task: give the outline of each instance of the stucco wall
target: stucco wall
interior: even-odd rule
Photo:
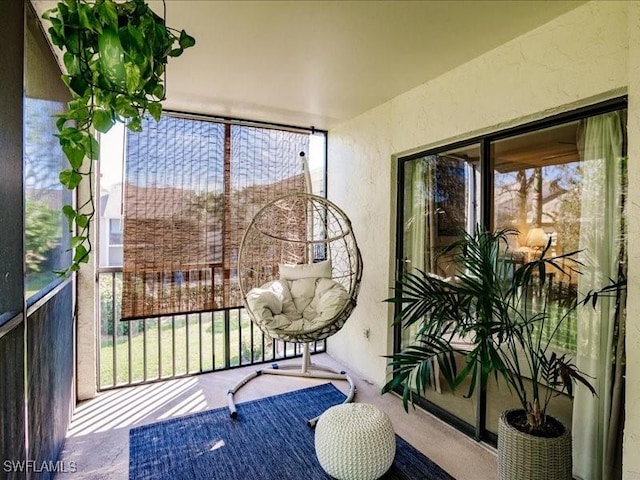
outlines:
[[[434,80],[420,86],[330,131],[329,142],[328,197],[346,210],[351,219],[363,253],[364,273],[358,306],[341,332],[329,340],[328,349],[330,354],[354,367],[355,372],[379,385],[384,384],[386,359],[381,357],[392,350],[391,310],[383,300],[389,296],[393,278],[393,263],[397,157],[426,148],[519,124],[627,93],[628,86],[631,105],[629,131],[629,143],[631,156],[640,157],[639,110],[640,81],[639,6],[632,2],[596,1],[585,4],[547,24],[496,49]],[[626,435],[626,451],[640,451],[640,348],[629,348],[628,394],[627,405],[629,412]],[[629,314],[628,341],[640,346],[640,315]],[[632,213],[640,204],[640,190],[631,188],[630,217],[636,219],[630,228],[640,234],[640,215]],[[640,284],[636,271],[640,270],[640,250],[634,251],[635,242],[630,242],[630,274],[636,285]],[[625,461],[626,478],[640,478],[640,458],[631,458],[627,453]],[[640,311],[639,296],[632,293],[637,287],[630,285],[629,312]],[[640,168],[630,163],[631,182],[640,183]],[[634,77],[632,82],[628,82],[630,67]],[[363,334],[367,328],[371,332],[368,340]]]
[[[640,408],[640,246],[636,239],[640,238],[640,187],[640,150],[640,2],[632,2],[629,11],[629,63],[628,76],[629,80],[628,91],[629,96],[628,135],[629,174],[628,213],[628,227],[629,231],[628,254],[629,275],[628,282],[626,344],[627,359],[626,394],[625,398],[626,420],[623,448],[623,470],[625,480],[640,478]]]
[[[394,221],[390,201],[393,196],[389,177],[395,175],[390,158],[395,149],[392,143],[392,104],[388,103],[361,116],[338,130],[328,133],[329,156],[327,196],[342,208],[351,220],[363,259],[363,274],[358,303],[352,315],[340,332],[328,341],[328,350],[336,357],[351,365],[362,375],[378,384],[382,384],[385,374],[386,359],[381,357],[391,350],[392,334],[390,336],[388,306],[382,301],[390,296],[390,262],[392,258],[392,245],[389,226]],[[367,339],[365,331],[370,332]]]

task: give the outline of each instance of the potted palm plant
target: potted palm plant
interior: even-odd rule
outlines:
[[[579,273],[580,264],[576,258],[577,252],[556,256],[550,255],[550,243],[529,263],[514,262],[514,257],[508,246],[510,237],[518,235],[517,230],[505,229],[494,232],[478,227],[475,234],[464,233],[460,239],[442,250],[441,254],[451,262],[456,272],[455,277],[447,279],[417,270],[406,273],[395,289],[395,296],[386,300],[402,306],[395,321],[404,328],[416,328],[415,343],[389,357],[394,376],[383,388],[383,392],[401,389],[405,409],[428,388],[434,362],[438,364],[440,372],[453,391],[468,379],[467,395],[471,395],[478,385],[485,389],[491,377],[502,378],[519,401],[520,408],[501,414],[498,439],[499,473],[501,479],[571,479],[571,437],[568,427],[546,413],[554,395],[561,391],[572,394],[574,382],[578,382],[595,394],[593,387],[565,354],[554,351],[552,341],[562,325],[582,303],[577,297],[550,299],[551,292],[548,274],[567,275]],[[464,365],[458,369],[454,354],[462,354],[465,359]],[[462,337],[469,343],[464,351],[456,347]]]

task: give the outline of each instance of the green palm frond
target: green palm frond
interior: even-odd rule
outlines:
[[[452,384],[457,374],[457,370],[454,355],[458,350],[452,346],[447,339],[434,336],[423,336],[416,344],[408,347],[402,352],[386,357],[391,359],[390,365],[394,377],[383,388],[382,392],[386,393],[402,386],[403,390],[403,405],[407,411],[409,399],[414,404],[414,392],[411,386],[415,386],[415,396],[419,399],[421,392],[426,391],[433,373],[434,361],[437,361],[441,372],[448,383]]]
[[[523,408],[538,413],[537,421],[543,420],[552,389],[566,390],[571,395],[573,382],[580,382],[595,393],[589,382],[564,355],[560,356],[550,351],[551,340],[560,326],[578,306],[576,298],[562,304],[563,312],[556,325],[551,327],[550,338],[543,338],[544,325],[549,321],[548,298],[534,308],[531,303],[532,291],[548,296],[551,286],[545,283],[549,272],[559,275],[579,274],[582,265],[576,258],[578,251],[550,257],[551,242],[541,251],[541,257],[515,268],[508,246],[510,237],[519,234],[515,229],[504,229],[492,232],[479,226],[474,234],[463,233],[459,239],[440,251],[440,260],[448,262],[456,273],[453,278],[443,278],[417,269],[406,273],[396,285],[393,296],[385,301],[401,306],[394,322],[404,328],[414,327],[415,339],[412,345],[389,357],[393,376],[383,388],[383,392],[402,389],[405,410],[429,388],[435,361],[450,388],[454,390],[470,379],[465,397],[470,397],[478,386],[485,389],[491,377],[504,380],[511,392],[517,396]],[[451,345],[456,338],[469,341],[464,351]],[[455,354],[464,355],[464,366],[457,372]],[[589,302],[606,292],[590,292]],[[527,386],[526,377],[532,378],[532,393]],[[541,390],[539,384],[549,387]]]

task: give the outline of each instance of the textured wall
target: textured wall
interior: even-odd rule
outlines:
[[[640,314],[640,248],[636,239],[640,238],[640,188],[635,187],[640,184],[640,111],[640,2],[634,2],[630,5],[629,26],[629,94],[628,137],[629,173],[628,214],[629,242],[628,246],[629,280],[627,303],[627,328],[626,332],[627,374],[625,407],[626,411],[626,421],[623,448],[623,471],[625,480],[640,479],[640,406]]]
[[[94,397],[97,392],[97,358],[96,335],[99,335],[96,319],[98,315],[96,297],[98,293],[98,283],[95,278],[96,264],[98,253],[96,249],[90,256],[88,263],[82,265],[77,277],[77,340],[76,344],[78,349],[77,356],[77,392],[78,400],[86,400]],[[83,203],[88,197],[89,183],[87,178],[78,188],[78,203]],[[96,232],[96,223],[92,223],[88,232],[93,245],[97,245]],[[97,192],[95,174],[91,178],[94,192]]]
[[[555,113],[572,109],[571,104],[575,102],[581,105],[595,103],[589,97],[599,96],[627,84],[627,2],[606,2],[595,1],[586,4],[444,75],[393,100],[393,139],[398,153],[435,144],[449,143],[452,138],[467,137],[548,116]]]
[[[591,2],[454,70],[330,131],[329,144],[328,196],[350,215],[363,252],[364,274],[358,307],[341,332],[329,342],[329,352],[354,366],[368,378],[379,384],[384,382],[386,361],[380,357],[391,351],[392,337],[390,309],[382,300],[388,297],[393,280],[393,260],[397,157],[414,151],[518,124],[624,93],[627,82],[627,2]],[[362,334],[365,328],[372,328],[369,341]]]
[[[392,333],[390,323],[389,306],[382,301],[391,295],[392,280],[390,275],[393,250],[392,234],[389,227],[395,220],[392,203],[395,199],[389,179],[396,174],[390,159],[395,150],[390,133],[392,129],[392,105],[388,103],[373,110],[342,127],[329,133],[328,197],[344,210],[351,220],[363,259],[363,274],[358,303],[354,312],[339,333],[327,341],[328,349],[331,354],[352,366],[365,377],[381,385],[384,379],[386,360],[381,357],[391,351]],[[367,339],[364,333],[367,329],[370,333]]]
[[[328,196],[350,214],[363,251],[364,273],[359,304],[342,331],[327,342],[329,353],[355,367],[362,375],[378,384],[385,382],[385,355],[392,351],[391,309],[382,300],[389,296],[393,273],[397,157],[435,146],[520,124],[624,94],[629,90],[629,145],[631,158],[640,157],[640,5],[636,2],[593,2],[586,4],[432,81],[414,89],[329,132]],[[640,479],[640,457],[631,454],[640,450],[640,337],[640,314],[640,296],[632,293],[640,288],[640,250],[630,241],[630,288],[628,327],[628,388],[626,404],[629,412],[625,434],[624,479]],[[640,212],[633,213],[640,203],[640,189],[630,188],[630,239],[640,236]],[[630,180],[632,184],[640,182],[640,166],[630,161]],[[362,333],[367,327],[372,330],[368,341]]]

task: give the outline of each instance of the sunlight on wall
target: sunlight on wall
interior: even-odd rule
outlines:
[[[490,131],[494,131],[620,95],[627,81],[627,4],[623,2],[589,2],[566,14],[376,108],[330,131],[329,156],[328,197],[343,208],[352,221],[362,251],[364,268],[358,306],[342,330],[328,342],[328,352],[381,386],[386,379],[384,355],[391,353],[393,336],[389,306],[382,301],[388,297],[393,280],[395,236],[396,155],[405,155]],[[368,338],[362,334],[367,329],[372,333]]]

